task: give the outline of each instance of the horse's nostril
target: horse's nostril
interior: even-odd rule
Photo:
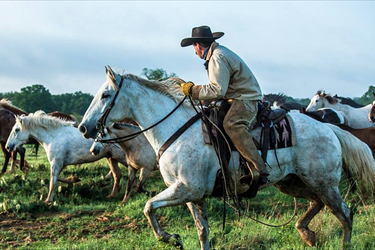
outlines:
[[[85,126],[84,125],[80,125],[78,129],[79,129],[79,130],[82,134],[86,134],[87,130]]]

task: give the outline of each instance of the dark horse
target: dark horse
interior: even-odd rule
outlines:
[[[335,98],[341,102],[342,104],[346,104],[349,105],[354,108],[361,108],[365,106],[365,105],[360,104],[356,102],[350,98],[341,97],[336,95],[333,96],[333,98]]]
[[[275,105],[279,107],[288,111],[293,110],[299,110],[305,106],[299,103],[295,102],[289,102],[285,99],[288,97],[283,94],[279,93],[280,94],[268,94],[264,95],[263,101],[267,101],[268,102],[272,105]]]
[[[16,160],[17,152],[20,154],[21,158],[20,163],[20,170],[26,173],[27,169],[24,166],[25,148],[21,147],[18,147],[15,151],[11,153],[9,152],[5,149],[5,145],[10,134],[12,128],[15,123],[15,115],[10,111],[6,109],[2,108],[0,110],[0,143],[4,156],[5,159],[3,167],[0,173],[1,174],[5,173],[9,162],[9,160],[12,156],[12,172],[16,171],[15,170],[15,164]]]

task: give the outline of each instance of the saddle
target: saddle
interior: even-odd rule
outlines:
[[[258,127],[262,127],[262,134],[261,138],[259,142],[254,139],[254,141],[258,149],[261,150],[263,160],[266,161],[267,156],[267,152],[270,147],[270,142],[272,142],[275,137],[271,128],[286,117],[286,110],[282,109],[271,109],[270,103],[266,101],[261,103],[259,100],[258,107],[258,111],[255,126],[254,124],[254,129]],[[209,119],[216,125],[216,127],[211,124],[207,122],[203,122],[202,125],[203,135],[206,143],[213,145],[212,137],[218,138],[218,143],[220,144],[225,143],[224,139],[230,142],[230,148],[235,148],[230,138],[226,134],[223,127],[223,121],[225,116],[231,105],[231,102],[227,100],[221,99],[221,100],[213,102],[204,108],[204,112]],[[224,133],[225,137],[218,136],[219,132],[217,127]]]
[[[226,114],[230,107],[231,102],[227,100],[219,100],[207,105],[203,110],[205,114],[202,118],[202,124],[203,136],[206,143],[213,145],[221,164],[221,168],[217,174],[215,185],[212,195],[215,196],[221,196],[223,193],[223,182],[228,182],[224,185],[231,190],[231,184],[222,176],[230,176],[228,168],[231,151],[235,150],[234,145],[229,137],[225,132],[223,126],[223,121]],[[286,118],[286,110],[280,109],[272,110],[269,102],[259,102],[258,105],[257,121],[253,128],[262,127],[259,143],[254,137],[253,139],[256,146],[261,152],[262,159],[266,162],[268,149],[273,147],[269,144],[275,144],[276,138],[274,126]],[[246,160],[240,155],[240,163],[242,171],[245,176],[249,174],[249,171]],[[249,194],[245,193],[245,197],[253,198],[255,196],[250,189]],[[250,164],[252,172],[256,173],[255,167]],[[233,189],[228,192],[234,193]]]

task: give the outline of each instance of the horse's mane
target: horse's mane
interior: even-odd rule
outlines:
[[[355,108],[360,108],[365,106],[363,105],[362,105],[356,102],[350,98],[347,98],[335,95],[334,98],[338,99],[342,104],[345,104]]]
[[[180,86],[178,83],[184,82],[182,79],[178,78],[170,78],[166,80],[162,81],[152,80],[148,80],[138,76],[131,74],[121,75],[125,80],[131,80],[136,81],[141,84],[162,94],[170,97],[175,100],[181,98],[182,96],[181,92],[180,91]]]
[[[49,128],[56,128],[68,126],[73,126],[74,122],[70,121],[68,121],[55,117],[47,115],[44,111],[40,110],[33,113],[31,113],[27,116],[22,116],[22,123],[18,117],[17,122],[19,124],[22,129],[28,130],[32,130],[38,128],[42,128],[46,130]]]
[[[12,105],[11,101],[5,98],[4,98],[0,100],[0,108],[3,108],[9,110],[14,113],[18,115],[24,114],[27,115],[28,113],[19,108]]]
[[[266,101],[267,101],[271,103],[271,102],[284,103],[286,102],[286,95],[282,94],[283,93],[279,93],[277,94],[268,94],[264,95],[263,100]]]
[[[320,90],[315,94],[322,98],[328,99],[326,100],[331,104],[336,104],[340,102],[339,100],[333,97],[329,94],[326,94],[325,91],[323,91]]]

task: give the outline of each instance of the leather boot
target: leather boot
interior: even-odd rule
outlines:
[[[267,177],[269,174],[263,161],[254,143],[252,136],[250,132],[256,120],[256,115],[258,108],[257,101],[250,101],[238,100],[234,99],[232,105],[223,122],[224,129],[241,155],[246,159],[246,161],[253,164],[259,173],[259,180],[257,186],[267,183],[268,178]],[[254,172],[250,168],[250,173]]]

